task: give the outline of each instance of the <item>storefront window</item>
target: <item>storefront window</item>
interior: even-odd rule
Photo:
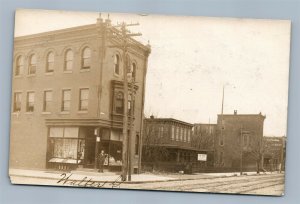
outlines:
[[[49,136],[51,139],[52,151],[52,157],[49,162],[56,162],[56,160],[52,158],[57,158],[66,159],[63,161],[58,160],[60,161],[58,162],[65,163],[76,163],[77,158],[78,144],[78,132],[79,128],[75,127],[52,127],[49,132]],[[68,159],[72,159],[73,160],[68,160]]]
[[[110,142],[106,141],[108,142],[103,142],[102,144],[104,152],[109,155],[105,159],[104,165],[109,166],[122,166],[122,143],[120,142]]]
[[[122,164],[122,131],[112,131],[112,132],[108,129],[100,129],[100,135],[101,139],[97,146],[96,143],[96,136],[94,131],[96,127],[50,127],[49,130],[48,146],[48,150],[47,154],[48,162],[49,167],[59,168],[59,166],[66,166],[74,168],[78,165],[82,165],[86,168],[94,168],[95,164],[96,150],[98,147],[97,152],[101,152],[103,150],[107,156],[105,160],[104,165],[108,168],[113,171],[120,171]],[[135,146],[136,153],[138,153],[137,145]]]

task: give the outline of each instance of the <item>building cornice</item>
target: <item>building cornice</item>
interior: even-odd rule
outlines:
[[[150,118],[145,118],[147,119],[143,119],[147,122],[170,122],[186,125],[192,127],[193,127],[193,124],[182,121],[176,119],[170,118],[152,118],[154,119]]]

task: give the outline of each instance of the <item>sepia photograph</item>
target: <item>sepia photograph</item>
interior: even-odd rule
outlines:
[[[137,14],[21,9],[15,11],[14,51],[13,56],[11,106],[9,175],[12,184],[41,185],[93,188],[215,193],[283,196],[285,188],[285,163],[286,153],[291,21],[275,19],[255,19],[220,17],[156,15],[141,13]]]

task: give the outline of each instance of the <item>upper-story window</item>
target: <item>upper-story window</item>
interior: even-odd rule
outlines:
[[[188,130],[187,135],[187,142],[190,142],[191,140],[191,132],[192,131]]]
[[[43,110],[45,112],[49,112],[51,111],[52,97],[52,91],[50,90],[46,90],[48,91],[44,91],[44,95]]]
[[[174,140],[175,138],[175,129],[173,125],[171,127],[171,140]]]
[[[164,126],[163,125],[161,126],[160,127],[159,133],[160,137],[164,137]]]
[[[13,112],[17,112],[21,111],[21,94],[23,93],[19,92],[15,92],[14,95],[14,101],[13,108]]]
[[[133,81],[135,81],[136,75],[136,63],[132,63],[131,66],[131,71],[130,69],[131,73],[131,76]]]
[[[46,72],[48,73],[52,73],[54,70],[54,54],[53,52],[49,52],[47,56],[47,57]]]
[[[184,133],[184,128],[182,126],[180,129],[180,141],[183,141]]]
[[[87,88],[83,88],[81,89],[80,90],[80,97],[79,106],[79,110],[83,111],[87,111],[88,109],[89,92],[89,89]]]
[[[33,54],[29,57],[29,61],[28,74],[30,75],[34,75],[36,73],[37,59],[36,55],[34,54]]]
[[[24,57],[22,56],[18,56],[17,60],[16,61],[15,76],[19,76],[19,75],[23,74],[24,66]]]
[[[29,112],[33,112],[34,110],[34,106],[35,96],[34,92],[28,92],[27,94],[27,98],[26,111]]]
[[[118,75],[120,74],[120,58],[118,54],[117,53],[114,57],[114,73]]]
[[[61,111],[70,111],[71,99],[71,90],[69,89],[65,89],[64,91],[63,89],[62,98],[62,102]]]
[[[122,92],[118,92],[116,96],[115,103],[115,109],[116,113],[121,114],[125,113],[124,112],[123,96],[123,93]]]
[[[64,71],[71,71],[73,68],[73,51],[70,49],[68,49],[65,54],[64,65]]]
[[[81,69],[90,69],[91,63],[91,49],[88,47],[87,47],[83,49],[82,54],[82,65]]]

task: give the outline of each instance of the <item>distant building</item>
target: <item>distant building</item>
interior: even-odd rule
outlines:
[[[199,163],[198,158],[198,154],[205,153],[198,148],[192,146],[191,139],[192,135],[192,131],[193,125],[185,122],[170,118],[154,118],[153,116],[144,120],[143,145],[142,165],[146,169],[155,169],[169,171],[178,171],[180,170],[191,171],[192,166]]]
[[[263,136],[263,160],[262,158],[263,163],[263,168],[268,171],[283,170],[284,170],[286,147],[286,137]]]
[[[261,163],[261,154],[263,135],[263,130],[265,117],[261,113],[257,114],[237,114],[237,111],[234,111],[234,114],[224,114],[218,115],[217,124],[217,136],[215,142],[215,168],[219,168],[221,172],[222,171],[240,171],[242,166],[243,171],[256,170]]]
[[[214,158],[215,142],[217,135],[217,124],[211,124],[195,123],[193,126],[193,130],[191,142],[192,146],[193,147],[203,151],[207,151],[208,162],[206,166],[209,167],[213,167],[214,165]]]
[[[129,96],[129,105],[133,102],[133,110],[128,110],[129,118],[134,118],[134,136],[131,140],[131,144],[132,170],[138,171],[141,147],[140,140],[142,129],[144,102],[145,79],[150,46],[142,44],[129,37],[130,46],[127,52],[126,60],[128,73],[123,72],[124,59],[122,47],[122,39],[115,37],[120,35],[116,28],[112,27],[109,18],[104,21],[101,18],[94,24],[24,36],[14,38],[14,63],[13,74],[11,130],[10,151],[10,168],[37,169],[55,168],[59,169],[94,168],[96,153],[103,149],[108,156],[104,164],[108,170],[120,170],[122,166],[122,145],[123,137],[122,133],[124,112],[124,93],[123,82],[125,73],[136,84],[131,88],[134,93],[134,100]]]
[[[197,123],[193,125],[192,144],[193,147],[196,147],[200,149],[213,150],[214,148],[214,143],[216,138],[217,128],[217,124],[205,124]]]

